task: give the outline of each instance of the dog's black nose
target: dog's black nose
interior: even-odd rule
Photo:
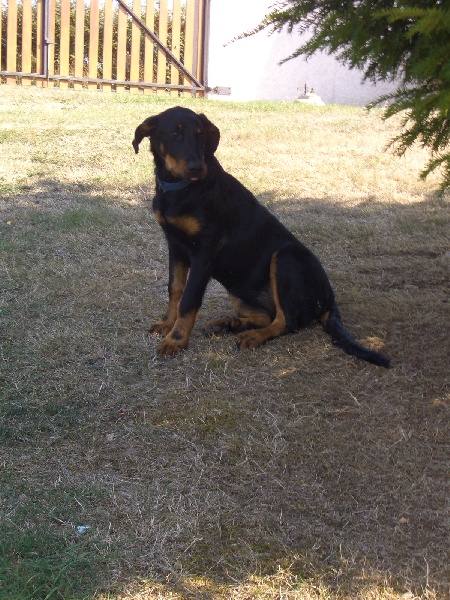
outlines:
[[[203,170],[203,163],[200,161],[188,161],[187,165],[189,172],[192,176],[196,176],[201,174]]]

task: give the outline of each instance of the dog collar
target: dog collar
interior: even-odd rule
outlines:
[[[176,182],[166,182],[161,180],[157,177],[155,172],[156,181],[158,185],[162,192],[177,191],[184,189],[192,183],[191,181],[183,180]]]

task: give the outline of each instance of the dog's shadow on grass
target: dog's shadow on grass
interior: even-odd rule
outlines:
[[[321,259],[335,288],[345,321],[357,337],[385,345],[395,367],[389,371],[358,362],[332,347],[319,327],[277,340],[254,352],[236,352],[231,336],[206,338],[197,326],[187,353],[173,361],[154,358],[154,341],[146,337],[147,326],[162,315],[166,303],[167,252],[163,236],[152,217],[149,194],[129,189],[124,199],[117,191],[48,182],[3,199],[0,247],[6,275],[2,282],[2,391],[0,441],[8,457],[2,469],[4,550],[0,570],[4,590],[8,590],[8,569],[22,585],[35,580],[44,589],[62,573],[66,597],[77,597],[75,590],[134,590],[150,597],[256,597],[345,595],[352,597],[410,592],[439,597],[446,561],[445,487],[447,414],[445,410],[446,364],[446,288],[448,208],[437,197],[406,205],[363,198],[358,202],[341,202],[332,198],[280,199],[275,191],[259,198]],[[227,300],[219,285],[210,286],[199,317],[200,323],[227,310]]]

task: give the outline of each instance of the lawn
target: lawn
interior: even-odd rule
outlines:
[[[428,155],[419,147],[400,158],[384,150],[399,123],[382,120],[382,111],[350,107],[313,107],[290,103],[241,103],[0,86],[0,600],[288,599],[297,600],[441,600],[449,598],[447,484],[449,457],[448,369],[449,347],[449,198],[437,196],[438,178],[417,179]],[[130,144],[137,124],[177,102],[206,114],[222,131],[217,157],[320,258],[334,286],[344,322],[358,340],[391,356],[389,371],[354,359],[333,346],[319,326],[272,341],[256,351],[236,351],[233,336],[204,337],[200,324],[230,311],[227,296],[219,285],[211,281],[188,350],[176,359],[157,359],[156,340],[147,336],[148,327],[165,313],[168,251],[152,212],[153,170],[145,142],[136,157]]]

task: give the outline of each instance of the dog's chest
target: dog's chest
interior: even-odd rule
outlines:
[[[184,206],[174,202],[164,194],[157,194],[153,201],[153,210],[155,218],[167,235],[187,238],[191,240],[200,234],[202,230],[202,223],[200,217],[192,213],[188,206]]]

